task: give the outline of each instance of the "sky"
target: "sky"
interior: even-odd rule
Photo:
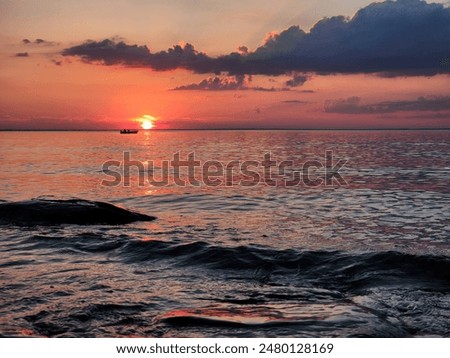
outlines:
[[[219,1],[211,0],[112,0],[68,1],[0,0],[0,129],[110,129],[139,127],[142,121],[151,121],[154,129],[188,129],[257,128],[265,129],[392,128],[450,128],[450,4],[446,1],[399,0],[395,1],[338,0],[238,0]]]

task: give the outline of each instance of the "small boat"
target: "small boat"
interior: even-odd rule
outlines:
[[[135,129],[124,129],[119,131],[121,132],[119,133],[124,134],[134,134],[138,133],[139,130]]]

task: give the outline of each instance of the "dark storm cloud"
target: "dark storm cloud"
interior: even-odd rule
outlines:
[[[398,112],[409,111],[443,111],[450,110],[450,96],[438,96],[420,97],[415,100],[405,101],[391,101],[381,102],[373,104],[361,105],[361,99],[357,96],[344,99],[330,100],[326,101],[324,106],[325,112],[332,113],[357,114],[378,114]]]
[[[450,55],[450,9],[440,4],[429,4],[420,0],[399,0],[371,4],[360,10],[351,18],[340,16],[322,19],[307,33],[297,26],[293,26],[277,34],[271,34],[262,46],[251,52],[242,45],[237,52],[213,58],[196,50],[189,44],[182,46],[177,45],[165,51],[151,53],[146,46],[129,45],[122,41],[107,39],[99,42],[91,41],[63,50],[63,56],[77,56],[88,62],[101,62],[107,65],[141,66],[160,71],[182,68],[198,73],[227,73],[231,75],[253,74],[272,75],[283,75],[295,72],[313,72],[322,74],[341,73],[375,73],[385,76],[434,75],[440,73],[450,73],[450,66],[441,65]],[[299,76],[296,82],[294,78],[287,86],[302,84]]]
[[[29,57],[29,56],[28,52],[18,52],[20,53],[16,53],[15,56],[16,57]]]

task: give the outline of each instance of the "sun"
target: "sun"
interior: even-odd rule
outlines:
[[[148,120],[145,120],[141,122],[141,127],[146,130],[148,130],[152,128],[153,126],[152,122]]]
[[[133,120],[140,123],[141,127],[145,130],[149,130],[153,128],[154,127],[154,123],[157,119],[157,118],[148,114],[145,114]]]

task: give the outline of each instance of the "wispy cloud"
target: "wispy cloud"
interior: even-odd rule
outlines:
[[[312,103],[310,101],[300,100],[284,100],[286,101],[282,101],[282,103],[291,104],[298,104],[300,105]]]
[[[208,78],[203,80],[199,83],[195,83],[187,85],[184,85],[171,89],[177,91],[198,90],[219,91],[261,91],[265,92],[288,91],[291,89],[287,88],[278,88],[272,87],[268,88],[259,86],[249,86],[252,80],[252,76],[241,75],[237,75],[232,77],[219,77],[217,76]]]
[[[203,80],[197,84],[192,84],[180,86],[173,89],[174,90],[179,90],[183,91],[188,90],[209,90],[216,91],[239,90],[246,90],[249,88],[246,84],[245,76],[239,74],[239,76],[223,78],[219,77],[211,77]]]
[[[59,44],[59,43],[51,41],[43,40],[45,39],[38,38],[33,41],[26,38],[22,40],[22,43],[26,45],[32,45],[51,46],[58,46]]]
[[[325,102],[324,111],[330,113],[359,114],[377,114],[414,111],[445,111],[450,110],[450,96],[438,96],[420,97],[414,100],[404,101],[388,101],[371,104],[361,105],[361,98],[355,96],[345,99],[329,100]]]
[[[290,91],[290,88],[286,88],[284,87],[280,88],[272,87],[269,88],[265,87],[258,86],[254,87],[248,88],[255,91],[266,92],[279,92]]]

